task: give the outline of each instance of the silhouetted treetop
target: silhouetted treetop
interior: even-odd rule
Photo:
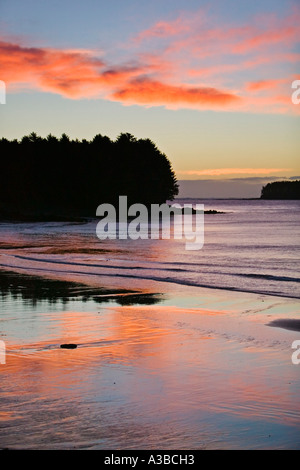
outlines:
[[[119,196],[124,195],[128,196],[128,204],[141,203],[148,205],[152,203],[163,203],[174,198],[178,193],[178,183],[170,162],[150,139],[138,139],[129,133],[121,133],[114,142],[109,137],[98,134],[91,140],[73,140],[64,133],[58,138],[50,134],[45,139],[33,132],[19,140],[10,141],[4,138],[0,139],[1,167],[0,206],[0,217],[28,216],[49,217],[57,215],[70,216],[95,216],[98,205],[102,203],[111,203],[117,205]]]
[[[262,188],[261,194],[261,198],[264,199],[299,200],[300,198],[300,180],[293,181],[280,181],[269,183]]]

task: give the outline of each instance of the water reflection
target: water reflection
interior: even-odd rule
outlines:
[[[55,304],[59,301],[65,305],[72,301],[76,301],[86,302],[91,300],[98,304],[113,301],[120,305],[133,305],[137,304],[146,305],[151,305],[159,303],[162,297],[160,294],[152,293],[144,293],[122,289],[115,290],[90,286],[77,282],[65,280],[50,279],[32,275],[19,274],[19,273],[0,270],[0,299],[5,300],[8,298],[15,300],[24,300],[32,306],[36,306],[38,301],[46,301],[51,305]]]

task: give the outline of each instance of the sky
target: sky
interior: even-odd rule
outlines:
[[[292,101],[292,83],[300,78],[300,4],[298,0],[265,0],[246,2],[234,0],[109,0],[72,0],[0,0],[0,77],[6,88],[5,104],[0,104],[0,136],[15,140],[34,131],[41,136],[68,134],[70,138],[89,139],[100,133],[114,140],[122,132],[128,132],[139,138],[150,138],[170,160],[181,186],[179,196],[187,197],[259,197],[262,184],[279,179],[295,179],[300,173],[299,144],[299,128],[300,106]]]

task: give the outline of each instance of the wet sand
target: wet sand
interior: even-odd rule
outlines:
[[[77,283],[20,275],[8,275],[1,272],[1,339],[6,344],[6,363],[0,365],[1,387],[0,448],[22,449],[300,449],[300,405],[299,401],[300,367],[291,362],[291,343],[299,338],[299,302],[292,299],[179,286],[172,290],[162,283],[145,286],[144,290],[119,288],[109,289]],[[72,343],[78,347],[64,350],[61,345]]]

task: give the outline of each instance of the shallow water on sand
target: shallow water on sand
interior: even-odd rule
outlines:
[[[300,448],[299,366],[291,363],[291,343],[300,336],[298,332],[269,326],[272,321],[281,317],[295,318],[297,307],[296,301],[262,296],[220,292],[216,294],[204,289],[200,293],[194,288],[179,288],[176,295],[168,293],[154,298],[132,297],[121,292],[103,302],[98,298],[82,299],[74,297],[74,288],[67,296],[68,285],[64,293],[64,300],[55,301],[24,299],[21,294],[7,294],[1,304],[2,334],[6,344],[6,363],[0,366],[1,382],[0,447],[50,449],[73,448],[96,449],[192,449]],[[60,348],[61,343],[75,343],[78,348],[70,350]],[[128,298],[122,305],[121,297]]]
[[[145,240],[140,242],[111,240],[100,242],[95,235],[96,220],[81,224],[67,223],[0,223],[0,339],[5,345],[5,363],[0,363],[0,447],[35,449],[261,449],[300,449],[300,366],[292,363],[292,342],[300,340],[299,321],[299,202],[235,201],[212,201],[206,208],[226,212],[205,217],[205,247],[197,252],[185,252],[182,240]],[[61,349],[62,343],[75,343],[77,349]]]

